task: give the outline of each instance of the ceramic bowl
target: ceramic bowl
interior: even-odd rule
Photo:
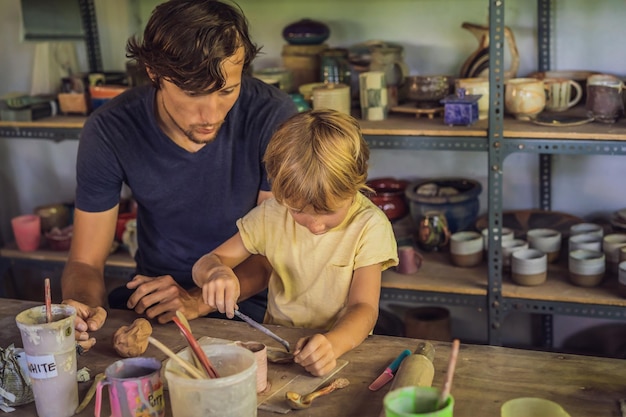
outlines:
[[[408,182],[404,180],[400,180],[393,178],[379,178],[368,181],[367,185],[374,190],[375,194],[369,194],[368,198],[382,210],[387,216],[391,220],[402,218],[408,214],[408,207],[405,196],[405,192]]]
[[[296,45],[313,45],[322,44],[330,35],[330,30],[328,26],[321,22],[310,19],[303,19],[301,20],[290,24],[283,29],[282,36],[289,44]]]
[[[60,251],[66,251],[70,249],[71,242],[73,231],[73,226],[71,225],[61,229],[54,227],[50,231],[45,233],[45,237],[48,245],[51,250]]]
[[[479,209],[479,196],[482,190],[481,183],[472,179],[449,177],[451,178],[435,178],[416,181],[408,185],[405,192],[411,215],[415,223],[419,224],[422,215],[429,211],[436,211],[444,213],[451,233],[469,229],[476,220]]]
[[[407,86],[407,95],[409,100],[416,102],[418,107],[441,107],[440,101],[450,94],[453,81],[452,77],[445,75],[411,75],[406,77],[405,82]]]

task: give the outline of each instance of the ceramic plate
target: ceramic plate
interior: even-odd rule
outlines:
[[[532,120],[533,123],[539,125],[543,126],[556,127],[565,127],[582,125],[593,121],[593,118],[585,116],[576,116],[557,114],[546,114],[542,113],[537,116],[537,118]]]
[[[569,237],[569,229],[572,225],[585,222],[581,218],[565,213],[552,211],[534,210],[520,210],[516,211],[506,211],[502,213],[503,227],[513,228],[516,238],[525,239],[526,233],[529,229],[540,228],[549,228],[557,230],[562,233],[563,238]],[[478,218],[475,224],[476,230],[482,230],[488,226],[488,221],[487,214]]]

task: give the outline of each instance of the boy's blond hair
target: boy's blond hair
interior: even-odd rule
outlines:
[[[272,191],[277,201],[294,209],[302,209],[310,204],[316,212],[329,212],[335,210],[339,202],[350,198],[363,190],[370,190],[366,184],[369,154],[369,149],[362,135],[357,121],[349,115],[329,109],[319,109],[300,113],[292,117],[282,124],[269,142],[264,161],[272,187]]]

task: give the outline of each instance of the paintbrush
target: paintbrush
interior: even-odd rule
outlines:
[[[46,322],[48,323],[52,322],[51,300],[50,278],[45,278],[44,283],[44,292],[45,304]]]
[[[199,379],[206,379],[202,373],[188,362],[181,358],[161,342],[151,336],[147,340],[173,360],[187,372],[192,378]]]
[[[446,377],[444,383],[443,388],[438,399],[437,406],[434,410],[438,410],[443,407],[450,393],[453,377],[455,370],[458,354],[460,343],[459,339],[455,339],[452,344],[451,352],[447,370]]]
[[[203,369],[207,374],[210,378],[218,378],[219,376],[217,372],[206,355],[197,341],[192,335],[189,327],[184,325],[178,317],[173,317],[172,319],[179,329],[187,341],[191,349],[191,354],[196,356],[202,366]]]

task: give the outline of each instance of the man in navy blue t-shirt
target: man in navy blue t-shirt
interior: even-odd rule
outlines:
[[[244,74],[260,49],[250,40],[246,19],[239,9],[216,0],[171,0],[156,7],[145,29],[143,39],[130,38],[126,54],[145,68],[153,85],[133,88],[101,107],[90,116],[82,130],[78,153],[76,205],[72,246],[62,279],[63,301],[77,307],[76,337],[87,350],[96,342],[88,333],[100,328],[106,319],[105,303],[104,266],[114,235],[122,185],[128,185],[137,204],[138,249],[135,258],[137,265],[136,275],[123,287],[110,293],[108,301],[111,307],[126,307],[164,324],[180,309],[190,320],[210,313],[191,277],[191,270],[196,260],[236,233],[236,221],[261,201],[272,196],[262,161],[269,139],[280,123],[296,112],[295,104],[282,91]],[[247,294],[245,279],[258,280],[264,277],[266,262],[257,256],[241,268],[242,296],[252,296],[252,284]]]

